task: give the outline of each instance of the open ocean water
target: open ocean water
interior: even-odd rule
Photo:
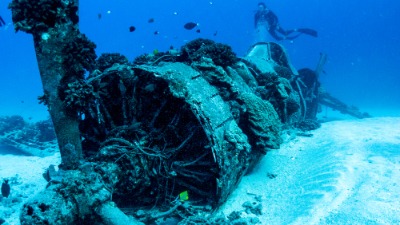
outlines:
[[[306,67],[314,69],[322,51],[328,55],[328,61],[325,67],[325,72],[321,77],[322,86],[334,96],[351,105],[357,106],[363,111],[368,111],[375,116],[400,116],[399,66],[400,56],[400,29],[398,29],[398,13],[400,9],[400,2],[392,0],[373,1],[315,0],[275,0],[264,2],[278,16],[281,26],[285,29],[306,27],[318,30],[318,38],[303,35],[293,41],[279,41],[286,49],[293,65],[298,69]],[[238,56],[243,56],[255,41],[257,35],[254,28],[254,14],[260,1],[248,0],[165,0],[131,1],[126,0],[110,1],[85,0],[80,2],[80,30],[97,44],[97,54],[108,52],[117,52],[127,56],[130,61],[144,53],[150,53],[155,50],[166,51],[171,47],[179,48],[187,42],[196,38],[207,38],[231,45]],[[45,107],[38,105],[37,96],[43,94],[31,36],[22,32],[14,33],[10,12],[7,8],[9,0],[0,0],[0,14],[7,25],[0,27],[0,115],[18,114],[30,119],[40,119],[48,117]],[[199,26],[192,30],[187,30],[182,27],[187,22],[195,22]],[[137,29],[133,32],[129,32],[130,25]]]

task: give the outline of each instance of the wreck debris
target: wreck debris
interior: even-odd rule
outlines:
[[[278,148],[281,143],[280,133],[284,127],[292,127],[315,119],[317,101],[318,79],[306,72],[296,71],[291,65],[283,48],[276,43],[261,43],[254,45],[246,57],[238,59],[229,46],[204,39],[197,39],[182,47],[180,52],[157,53],[140,57],[131,65],[124,56],[117,54],[104,54],[95,62],[95,45],[78,31],[77,1],[38,1],[14,0],[10,5],[17,30],[22,30],[33,34],[45,95],[41,98],[48,106],[58,139],[62,160],[61,171],[56,173],[49,169],[45,175],[50,181],[48,187],[40,194],[25,204],[21,213],[21,224],[75,224],[79,223],[124,224],[140,224],[153,222],[162,217],[179,217],[189,223],[198,219],[199,211],[210,216],[229,196],[245,174],[251,170],[268,151]],[[178,197],[183,191],[190,194],[190,203]],[[36,14],[45,10],[43,18]],[[88,78],[83,77],[86,71],[90,73]],[[23,7],[36,10],[28,12]]]
[[[348,114],[356,118],[362,119],[371,117],[372,116],[365,112],[360,112],[358,108],[354,106],[349,106],[344,103],[338,99],[332,96],[328,93],[321,90],[320,95],[319,103],[323,105],[327,106],[344,114]]]
[[[81,124],[81,133],[84,137],[83,148],[87,158],[99,165],[104,180],[108,180],[109,173],[117,176],[118,180],[113,187],[112,199],[119,207],[132,209],[125,212],[133,214],[135,210],[145,207],[176,207],[170,205],[179,193],[186,190],[190,193],[192,201],[211,206],[215,208],[222,204],[235,187],[243,175],[254,167],[264,154],[271,149],[279,147],[280,141],[281,119],[268,101],[261,98],[247,85],[236,65],[224,68],[216,65],[208,58],[199,58],[194,61],[182,60],[181,55],[171,55],[164,60],[157,60],[157,66],[153,63],[137,65],[110,63],[111,67],[88,77],[88,81],[98,96],[97,106],[86,107],[85,118]],[[111,165],[117,169],[110,173],[107,168]],[[152,218],[142,219],[148,222]]]
[[[82,106],[79,102],[68,109],[65,103],[65,95],[75,94],[67,91],[67,87],[71,88],[71,83],[81,81],[86,71],[91,72],[94,68],[96,55],[94,51],[95,45],[78,31],[78,0],[65,1],[57,0],[41,0],[37,1],[13,0],[8,7],[12,9],[12,16],[16,31],[21,30],[33,35],[36,54],[45,95],[42,99],[48,107],[54,126],[62,159],[62,169],[67,170],[63,182],[71,180],[76,180],[67,184],[65,189],[56,189],[61,185],[51,185],[46,189],[44,194],[38,196],[39,200],[25,205],[21,215],[21,224],[48,224],[50,220],[59,221],[63,224],[74,224],[93,212],[93,209],[107,203],[110,198],[102,189],[91,189],[98,186],[98,179],[91,182],[82,175],[77,174],[83,157],[79,129],[79,115],[74,106]],[[88,183],[88,189],[81,185],[78,190],[82,195],[78,196],[72,184],[80,180]],[[101,198],[97,201],[92,198],[97,193]],[[107,207],[116,212],[120,211],[115,207]],[[106,214],[96,214],[101,217],[108,218]],[[77,175],[68,178],[68,174]],[[68,215],[63,214],[65,209]],[[52,207],[56,205],[61,208]],[[84,195],[89,193],[94,195]],[[53,205],[50,203],[58,203]]]

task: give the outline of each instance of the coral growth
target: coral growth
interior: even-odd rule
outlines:
[[[42,142],[48,142],[53,141],[57,138],[56,137],[53,125],[51,120],[49,119],[45,120],[39,121],[38,122],[34,124],[35,128],[38,132],[37,136],[37,141]]]
[[[67,17],[71,19],[74,24],[78,23],[79,19],[77,13],[78,7],[75,3],[78,1],[49,0],[39,0],[35,1],[27,0],[13,0],[9,5],[9,7],[12,11],[12,17],[15,27],[16,32],[20,30],[30,33],[45,32],[50,28],[54,28],[58,23],[66,22],[62,20]]]
[[[79,33],[80,32],[74,30],[67,34],[68,39],[65,40],[65,44],[62,50],[62,55],[64,56],[63,67],[69,73],[66,75],[71,75],[76,73],[81,74],[77,78],[83,78],[84,69],[90,72],[94,70],[96,64],[95,61],[97,57],[95,51],[96,45],[91,41],[83,34]]]
[[[238,60],[235,53],[233,52],[231,47],[227,45],[215,42],[211,40],[207,39],[203,39],[199,38],[189,42],[185,45],[182,48],[181,60],[185,62],[191,63],[194,61],[199,61],[203,59],[203,57],[211,59],[215,65],[224,67],[231,66],[237,62]]]
[[[65,72],[65,76],[61,80],[58,90],[59,97],[63,100],[66,107],[70,113],[74,114],[83,112],[83,109],[95,101],[95,97],[92,86],[84,82],[85,70],[90,72],[94,70],[96,66],[96,60],[97,56],[95,52],[96,45],[92,42],[84,35],[75,30],[72,30],[65,40],[65,43],[62,49],[63,60],[62,65]]]
[[[64,91],[64,93],[63,100],[65,105],[69,112],[81,114],[87,108],[96,102],[96,95],[94,91],[93,86],[84,82],[85,81],[76,81],[74,82],[69,83]]]
[[[96,63],[97,65],[97,69],[101,71],[102,72],[106,69],[111,67],[115,64],[117,63],[120,64],[128,64],[128,59],[124,56],[118,53],[104,53],[98,58]]]
[[[0,117],[0,135],[16,130],[19,130],[24,128],[26,124],[25,123],[24,119],[20,116],[15,115],[13,116]]]

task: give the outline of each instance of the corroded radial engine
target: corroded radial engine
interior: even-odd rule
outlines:
[[[140,59],[141,64],[110,63],[123,56],[103,55],[99,60],[104,62],[108,60],[111,66],[97,71],[88,79],[88,83],[93,87],[94,99],[84,110],[85,117],[80,127],[85,140],[83,146],[86,156],[97,162],[118,163],[118,177],[112,198],[119,206],[140,205],[152,205],[173,201],[182,191],[188,191],[190,198],[218,207],[235,188],[243,175],[258,162],[269,149],[278,148],[281,141],[280,137],[281,123],[290,121],[292,123],[302,118],[299,114],[300,103],[298,93],[292,88],[288,79],[297,72],[291,67],[281,46],[273,43],[264,43],[255,45],[246,57],[226,66],[215,65],[212,55],[195,57],[200,52],[204,55],[205,48],[215,48],[215,43],[208,40],[199,39],[189,43],[180,53],[169,53],[159,56],[145,56]],[[200,46],[189,50],[189,46]]]

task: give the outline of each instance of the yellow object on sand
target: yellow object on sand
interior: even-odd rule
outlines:
[[[179,197],[181,201],[185,201],[189,199],[188,191],[184,191],[180,193],[179,196]]]

